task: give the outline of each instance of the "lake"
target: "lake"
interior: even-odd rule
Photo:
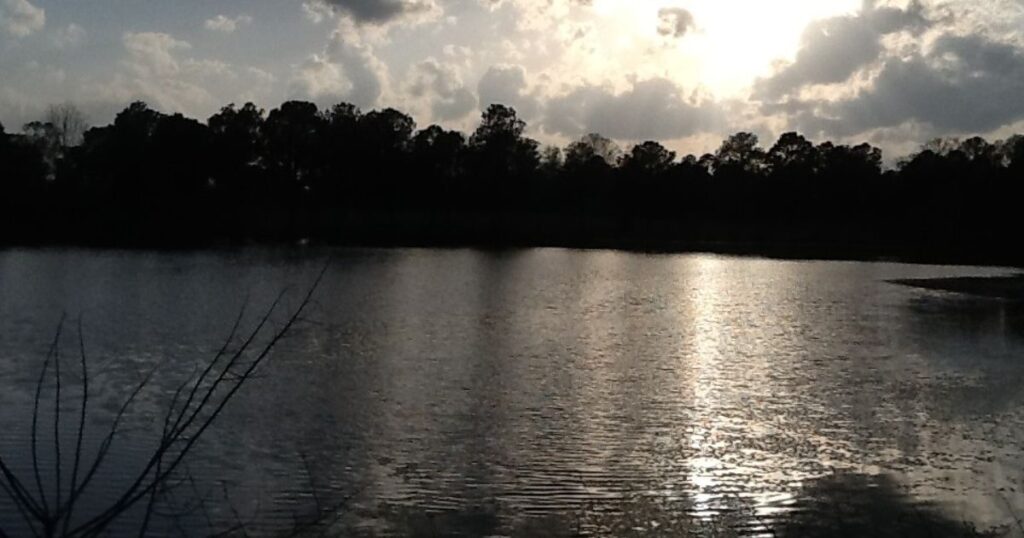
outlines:
[[[812,534],[832,526],[876,533],[877,526],[939,529],[933,536],[964,527],[1013,533],[1024,508],[1024,311],[1016,302],[896,285],[894,279],[1012,275],[1011,269],[856,262],[789,261],[696,254],[670,255],[548,249],[485,252],[470,250],[251,249],[173,252],[52,249],[0,250],[0,453],[20,475],[31,476],[29,435],[35,384],[63,313],[67,314],[60,342],[65,368],[65,416],[74,418],[79,316],[92,375],[86,446],[95,446],[121,403],[148,368],[162,366],[135,403],[82,512],[102,507],[147,459],[175,388],[217,353],[244,304],[243,327],[252,327],[277,294],[288,287],[284,308],[293,308],[330,255],[326,274],[303,318],[205,435],[187,461],[188,477],[164,499],[153,534],[202,535],[232,529],[263,536],[285,535],[308,519],[339,535],[537,535]],[[17,535],[21,520],[9,501],[0,501],[0,526]],[[53,456],[43,451],[44,482],[52,475]],[[73,434],[75,420],[65,417],[63,432]]]

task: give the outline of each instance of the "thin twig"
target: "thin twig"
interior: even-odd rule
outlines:
[[[24,508],[36,519],[41,519],[46,515],[42,512],[42,508],[34,499],[28,489],[17,477],[6,464],[1,456],[0,459],[0,473],[9,483],[10,489],[5,488],[5,490],[15,501],[17,505]],[[0,480],[0,484],[4,483]]]
[[[151,481],[146,481],[158,461],[177,439],[183,438],[186,431],[202,412],[218,387],[224,380],[229,370],[244,353],[249,344],[254,340],[281,300],[282,295],[278,295],[268,311],[243,345],[228,362],[212,385],[207,391],[189,418],[174,431],[170,439],[164,438],[155,452],[133,483],[116,502],[92,521],[72,530],[72,534],[95,527],[103,528],[108,524],[111,517],[120,514],[147,494],[150,488],[158,482],[159,474]],[[194,441],[205,427],[189,438],[181,456],[193,445]],[[216,411],[211,417],[200,423],[204,426],[208,425],[216,415]],[[234,392],[230,390],[218,410]],[[177,462],[182,458],[176,458]]]
[[[62,463],[60,426],[61,410],[61,366],[60,347],[58,344],[54,351],[55,387],[53,423],[55,472],[56,476],[55,485],[55,511],[60,513],[61,501],[61,492],[62,478],[61,473]]]
[[[62,533],[66,535],[73,515],[74,504],[70,502],[70,496],[78,487],[78,477],[82,453],[82,448],[89,398],[89,379],[86,350],[84,340],[83,322],[80,314],[77,324],[80,362],[83,385],[75,452],[69,491],[69,501],[65,509]]]
[[[66,314],[62,314],[54,339],[44,361],[43,367],[37,382],[34,400],[31,430],[31,447],[33,471],[39,496],[39,502],[42,508],[44,525],[50,518],[50,512],[39,469],[38,442],[38,428],[40,401],[44,381],[49,368],[50,360],[54,355],[59,342]]]
[[[313,477],[312,471],[310,467],[305,453],[300,452],[299,455],[304,467],[312,496],[313,496],[316,508],[318,514],[322,513],[322,506],[321,501],[317,492]]]
[[[204,370],[193,386],[188,398],[175,422],[173,430],[177,430],[186,414],[202,384],[218,362],[226,353],[238,330],[246,312],[249,299],[247,296],[231,329],[227,337],[215,356],[210,362]]]
[[[211,401],[215,392],[244,354],[281,301],[282,295],[277,297],[270,309],[240,348],[224,366],[214,383],[207,391],[188,419],[164,441],[131,486],[108,508],[92,519],[72,529],[70,534],[88,536],[94,535],[102,531],[119,515],[133,506],[167,479],[174,472],[194,446],[237,393],[244,383],[267,357],[275,346],[291,329],[300,318],[326,273],[329,264],[325,264],[315,281],[288,320],[261,349],[257,355],[244,369],[237,381],[229,382],[225,393],[206,417],[199,419],[200,415]],[[185,444],[172,458],[166,467],[155,474],[150,481],[146,479],[156,465],[179,439],[184,440]],[[198,425],[190,435],[185,435],[196,420]]]
[[[223,344],[197,378],[195,371],[176,388],[164,418],[160,440],[150,458],[132,482],[107,509],[88,517],[76,525],[74,521],[75,507],[103,465],[118,434],[128,411],[166,360],[153,367],[134,388],[118,410],[90,465],[85,466],[83,447],[90,398],[88,361],[81,315],[78,320],[79,358],[83,383],[70,479],[65,485],[61,437],[63,386],[60,344],[65,315],[61,320],[36,385],[33,407],[31,435],[32,468],[38,499],[21,481],[0,456],[0,488],[12,501],[34,536],[49,538],[58,534],[67,537],[92,537],[103,533],[119,517],[143,499],[149,498],[139,532],[141,537],[147,533],[160,497],[173,495],[169,481],[192,449],[246,382],[254,378],[256,371],[277,345],[303,317],[329,266],[327,262],[296,308],[278,328],[272,319],[288,290],[281,292],[234,353],[229,351],[246,313],[247,299]],[[40,469],[39,432],[43,391],[52,360],[55,379],[53,427],[55,478],[52,509],[46,494]],[[272,328],[267,341],[254,350],[255,344],[268,326]],[[236,525],[228,532],[247,531],[235,509]],[[319,514],[324,510],[314,486],[313,494]],[[199,506],[212,526],[204,501],[200,499]],[[188,472],[188,482],[197,490],[193,476]],[[7,532],[0,528],[0,538],[6,538]],[[313,487],[309,464],[304,461]]]
[[[68,504],[73,505],[89,485],[104,461],[119,429],[121,421],[134,401],[151,380],[162,364],[158,364],[152,368],[123,403],[115,417],[108,433],[101,443],[97,455],[78,488],[72,492]]]
[[[22,503],[18,501],[8,485],[2,480],[0,480],[0,486],[8,496],[10,498],[15,501],[14,503],[19,513],[25,522],[27,527],[31,530],[33,536],[38,537],[39,535],[35,528],[30,514],[22,504]],[[0,536],[4,536],[3,530],[0,528]]]

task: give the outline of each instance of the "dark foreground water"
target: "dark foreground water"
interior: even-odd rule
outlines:
[[[154,533],[201,535],[242,527],[250,535],[282,535],[315,518],[333,535],[451,535],[488,536],[792,534],[881,534],[953,535],[969,527],[1013,535],[1024,509],[1024,318],[1015,302],[897,286],[891,279],[1002,275],[1005,269],[865,263],[777,261],[700,255],[650,255],[596,251],[530,250],[504,252],[400,250],[337,250],[305,322],[281,344],[259,377],[246,386],[189,459],[188,475],[160,507]],[[268,250],[174,253],[69,250],[0,251],[0,453],[19,473],[32,473],[28,436],[35,380],[62,313],[70,315],[61,347],[66,361],[76,360],[77,336],[73,321],[81,314],[93,377],[89,443],[98,443],[101,429],[143,371],[164,360],[164,366],[137,404],[100,481],[80,509],[100,509],[144,461],[174,388],[217,351],[248,296],[247,326],[285,286],[301,291],[320,270],[327,250]],[[17,536],[20,520],[7,501],[0,501],[0,527]],[[65,373],[66,417],[74,411],[75,378]],[[53,457],[43,450],[43,482],[50,478]]]

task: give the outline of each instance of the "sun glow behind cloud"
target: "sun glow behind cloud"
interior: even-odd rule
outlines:
[[[914,150],[922,141],[938,136],[1005,138],[1024,126],[1024,108],[1018,99],[1024,66],[1023,8],[1019,0],[701,0],[358,0],[253,1],[233,10],[223,5],[168,9],[102,0],[110,8],[96,9],[58,0],[0,0],[0,120],[8,129],[39,118],[46,105],[70,100],[82,106],[93,124],[105,124],[131,100],[141,99],[164,111],[206,118],[225,103],[253,101],[269,110],[287,99],[310,100],[323,107],[345,100],[365,109],[395,107],[413,115],[421,126],[433,123],[464,131],[474,130],[482,108],[497,100],[515,108],[530,126],[528,134],[546,144],[563,145],[588,132],[601,132],[624,145],[655,138],[682,154],[712,151],[727,134],[741,130],[755,132],[765,141],[792,129],[814,138],[879,144],[892,159]],[[145,36],[153,46],[139,49],[137,41]]]
[[[639,72],[659,72],[687,85],[704,87],[721,97],[739,95],[748,89],[755,78],[771,74],[773,65],[778,61],[792,60],[799,47],[803,30],[816,19],[856,12],[862,3],[858,0],[780,0],[773,2],[741,0],[697,0],[666,2],[662,0],[594,0],[592,8],[597,18],[601,41],[611,50],[611,54],[595,56],[593,62],[619,62],[618,68],[631,67]],[[679,35],[658,33],[660,11],[680,9],[692,15],[692,25]],[[631,66],[628,58],[623,56],[633,56]]]

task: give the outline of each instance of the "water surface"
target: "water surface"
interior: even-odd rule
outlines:
[[[308,318],[281,344],[259,377],[244,389],[189,461],[197,486],[177,496],[204,498],[206,509],[185,511],[158,525],[160,533],[202,535],[241,523],[255,535],[282,534],[320,507],[336,507],[331,531],[342,534],[550,535],[696,532],[713,527],[758,534],[824,521],[868,531],[836,506],[861,507],[885,522],[925,512],[941,534],[946,523],[1013,532],[1013,514],[1024,514],[1024,338],[1022,310],[1014,301],[900,286],[890,280],[1007,275],[1009,269],[854,262],[802,262],[699,255],[666,255],[546,249],[497,252],[462,250],[249,250],[188,253],[70,250],[6,250],[0,258],[0,452],[24,472],[30,465],[26,452],[33,386],[61,314],[82,318],[89,355],[96,372],[94,422],[98,429],[144,370],[164,360],[160,375],[134,409],[132,424],[95,499],[111,494],[146,455],[154,429],[178,383],[217,351],[242,305],[249,304],[248,327],[281,289],[294,287],[289,307],[318,272],[327,253],[333,257]],[[0,522],[14,528],[18,520],[8,505],[0,503]],[[78,340],[72,322],[62,343],[71,357]]]

